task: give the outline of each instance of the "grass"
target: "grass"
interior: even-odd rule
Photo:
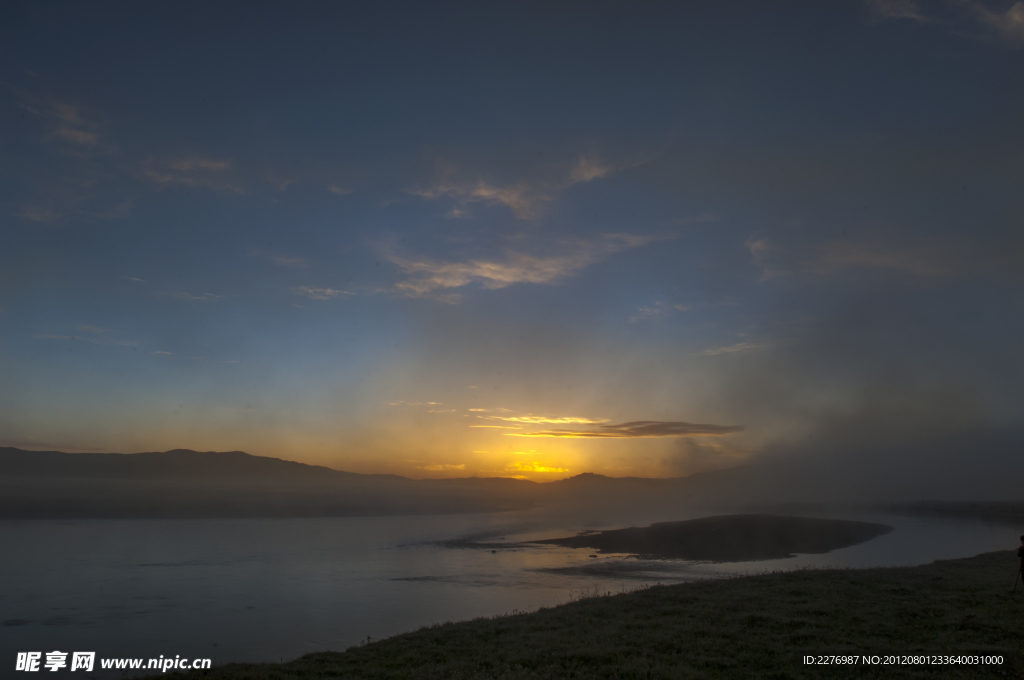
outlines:
[[[1010,596],[1018,561],[1012,552],[998,552],[915,567],[812,570],[777,573],[650,588],[608,597],[578,597],[568,604],[535,612],[438,625],[338,652],[313,653],[283,664],[232,664],[186,674],[162,674],[149,677],[272,680],[325,678],[410,680],[498,678],[505,680],[552,678],[648,679],[723,678],[937,678],[1020,677],[1024,672],[1024,588]],[[1004,664],[996,666],[804,666],[803,655],[950,655],[971,653],[1003,655]]]

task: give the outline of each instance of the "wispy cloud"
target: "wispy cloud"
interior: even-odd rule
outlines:
[[[149,159],[141,165],[143,175],[160,186],[170,186],[177,185],[193,187],[204,187],[241,194],[245,194],[245,187],[231,171],[231,161],[208,158],[200,156],[190,156],[182,158],[166,160]]]
[[[566,416],[541,416],[528,415],[524,416],[514,416],[510,417],[498,416],[479,416],[484,418],[528,424],[597,424],[609,422],[607,418],[593,418]]]
[[[508,207],[519,219],[530,220],[540,217],[546,204],[554,200],[566,189],[574,185],[593,181],[637,164],[636,162],[617,165],[603,161],[597,156],[580,156],[566,171],[565,165],[559,174],[542,179],[522,179],[512,182],[497,182],[477,176],[467,177],[458,173],[451,165],[443,165],[440,179],[429,186],[407,190],[412,194],[428,200],[447,198],[454,201],[457,207],[448,214],[454,217],[466,216],[465,208],[471,204],[494,206],[501,205]]]
[[[867,0],[866,5],[877,15],[882,18],[889,19],[910,19],[922,22],[929,20],[923,9],[919,0]]]
[[[666,318],[672,315],[674,309],[678,309],[680,305],[670,307],[664,302],[660,301],[650,306],[639,307],[634,315],[629,317],[630,323],[636,323],[644,321],[658,321]]]
[[[93,333],[100,334],[115,332],[109,329],[105,329],[94,325],[77,325],[76,330]]]
[[[705,349],[702,354],[708,356],[714,356],[724,354],[743,352],[760,349],[766,347],[768,343],[747,341],[727,346],[716,347]]]
[[[73,104],[51,96],[19,92],[19,104],[21,108],[50,123],[51,129],[50,136],[60,141],[70,142],[77,145],[94,146],[99,140],[99,131],[100,125],[95,114],[91,112],[87,113],[85,107]]]
[[[22,196],[32,196],[31,200],[17,205],[14,215],[38,223],[57,223],[71,217],[99,220],[122,218],[130,212],[132,189],[124,183],[125,159],[118,145],[112,140],[105,117],[98,111],[85,104],[71,102],[44,92],[11,88],[20,108],[26,113],[19,138],[33,149],[13,150],[12,162],[22,151],[47,158],[47,162],[19,164],[21,179],[31,189]]]
[[[832,242],[821,248],[816,258],[806,265],[805,270],[815,273],[830,273],[843,269],[852,267],[896,269],[919,276],[948,276],[963,272],[967,268],[967,263],[950,252],[931,247],[924,247],[898,250],[894,249],[889,250],[873,246],[846,242]]]
[[[74,335],[46,334],[39,334],[35,336],[37,339],[60,340],[67,340],[85,342],[97,345],[113,345],[131,347],[137,346],[136,341],[126,340],[118,340],[107,337],[94,337]]]
[[[981,3],[974,3],[974,7],[980,21],[993,29],[1005,40],[1017,43],[1024,41],[1024,2],[1016,2],[1004,12],[993,11]]]
[[[459,204],[482,203],[486,205],[504,205],[510,208],[516,216],[522,219],[531,219],[538,216],[542,204],[552,200],[552,196],[524,183],[499,186],[480,179],[470,182],[449,183],[445,182],[423,189],[409,190],[411,194],[430,200],[447,197],[455,199]],[[450,214],[455,217],[465,216],[464,210],[455,209]]]
[[[867,0],[866,5],[880,19],[904,19],[945,27],[954,33],[971,37],[1004,41],[1009,46],[1019,46],[1024,40],[1024,2],[1017,1],[1008,6],[1004,2],[1001,8],[993,8],[992,3],[981,0],[952,0],[925,2],[921,0]]]
[[[567,468],[543,465],[537,462],[515,462],[510,464],[506,468],[506,472],[565,473],[571,471]]]
[[[737,433],[744,429],[740,426],[728,426],[708,424],[696,424],[678,421],[633,421],[615,425],[602,425],[593,430],[580,430],[558,429],[529,433],[508,433],[508,436],[533,437],[598,438],[642,438],[665,437],[719,436]]]
[[[826,275],[857,268],[896,270],[919,277],[950,277],[981,269],[992,271],[1004,269],[1012,264],[1009,260],[1004,261],[991,258],[985,263],[967,251],[947,245],[941,246],[933,243],[904,246],[885,246],[869,243],[857,243],[849,241],[833,241],[812,248],[784,249],[764,237],[751,237],[745,243],[751,254],[752,265],[761,269],[761,282],[779,277],[806,274]]]
[[[352,193],[353,189],[336,185],[331,185],[327,188],[329,192],[336,195],[347,195]]]
[[[428,471],[461,471],[466,469],[466,464],[429,464],[427,465],[417,466],[417,469]]]
[[[351,296],[356,294],[349,291],[328,288],[320,288],[305,286],[299,286],[291,289],[294,294],[301,295],[314,300],[328,300],[343,296]]]
[[[261,249],[257,249],[248,253],[248,256],[260,258],[273,263],[279,266],[285,267],[308,268],[311,263],[305,258],[295,255]]]
[[[572,184],[587,182],[612,174],[616,169],[613,165],[603,162],[597,158],[584,156],[579,158],[569,175],[569,179]]]
[[[760,278],[762,282],[786,275],[786,271],[778,266],[773,260],[777,250],[776,246],[766,237],[756,237],[752,236],[746,240],[745,244],[751,255],[751,260],[754,266],[760,269],[762,273]]]
[[[36,222],[52,222],[57,220],[64,215],[48,206],[34,205],[28,204],[21,207],[15,215]]]
[[[179,300],[195,302],[217,302],[229,296],[224,295],[218,295],[210,293],[193,294],[183,291],[166,291],[163,295]]]
[[[410,277],[394,285],[397,291],[409,297],[436,297],[436,291],[459,288],[476,283],[489,290],[500,289],[519,283],[556,284],[574,275],[587,266],[602,261],[612,254],[658,241],[674,238],[670,235],[644,235],[620,233],[603,235],[599,240],[577,242],[570,245],[570,252],[559,255],[535,255],[507,250],[501,259],[475,259],[464,262],[449,262],[423,258],[401,257],[388,248],[383,249],[383,256]],[[458,297],[447,296],[441,300],[448,302],[458,302]]]
[[[159,351],[150,351],[149,354],[154,355],[161,355],[172,356],[174,353],[166,351],[161,351],[157,350]]]

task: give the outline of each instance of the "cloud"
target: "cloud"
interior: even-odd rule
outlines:
[[[649,307],[639,307],[634,315],[628,318],[631,323],[637,323],[643,321],[656,321],[666,318],[672,314],[666,303],[660,301]]]
[[[106,329],[93,325],[77,325],[76,330],[100,334],[113,332],[115,332],[109,329]]]
[[[354,189],[339,186],[335,185],[328,186],[328,191],[333,194],[338,195],[347,195],[352,193]]]
[[[50,135],[62,141],[71,142],[78,145],[93,146],[99,142],[99,123],[95,115],[86,112],[84,107],[72,104],[48,95],[35,95],[25,92],[19,92],[19,104],[21,108],[34,114],[48,123],[51,129]]]
[[[956,259],[953,255],[931,247],[927,247],[905,250],[885,250],[880,248],[846,242],[834,242],[826,245],[821,249],[817,257],[806,266],[806,270],[816,273],[829,273],[851,267],[878,268],[886,268],[899,270],[919,276],[948,276],[963,272],[967,267],[967,263]]]
[[[553,196],[536,188],[523,183],[501,186],[495,185],[481,179],[472,182],[452,183],[440,183],[426,189],[410,190],[411,194],[430,200],[446,197],[453,198],[461,204],[480,203],[487,205],[504,205],[510,208],[516,216],[522,219],[532,219],[538,217],[543,203],[553,200]],[[463,216],[462,211],[456,211],[453,216]]]
[[[183,291],[169,291],[162,294],[172,298],[185,301],[210,302],[217,302],[229,296],[217,295],[209,293],[204,293],[196,295]]]
[[[478,416],[491,419],[528,424],[598,424],[608,422],[608,418],[563,417],[556,417],[527,415],[525,416],[504,417],[502,416]]]
[[[417,466],[418,469],[429,471],[445,471],[466,470],[466,464],[428,464],[430,465]]]
[[[195,156],[169,160],[149,159],[143,163],[142,172],[147,178],[161,186],[179,185],[193,187],[205,187],[218,190],[244,194],[245,189],[241,182],[230,172],[231,166],[230,160],[220,160]]]
[[[465,206],[476,203],[493,206],[502,205],[508,207],[518,219],[531,220],[540,217],[546,204],[558,198],[562,191],[574,185],[595,180],[638,164],[632,163],[615,165],[604,162],[594,156],[580,156],[568,171],[563,168],[560,173],[547,179],[519,180],[514,182],[498,183],[478,177],[459,177],[451,166],[444,166],[440,180],[428,187],[408,190],[407,193],[429,200],[445,198],[454,200],[458,206],[448,214],[454,217],[466,216]]]
[[[766,237],[757,238],[752,236],[746,240],[745,245],[751,254],[751,260],[754,265],[762,270],[762,274],[760,279],[762,282],[785,275],[788,273],[770,262],[778,250],[774,244]]]
[[[867,4],[870,9],[880,17],[886,19],[910,19],[922,22],[930,21],[922,9],[919,0],[868,0]]]
[[[1017,1],[1003,10],[991,9],[991,3],[975,0],[948,0],[944,2],[932,2],[927,5],[919,0],[868,0],[867,5],[872,12],[881,19],[908,19],[927,24],[943,25],[956,34],[985,39],[995,38],[1004,41],[1010,46],[1019,46],[1024,40],[1024,2]]]
[[[597,430],[576,430],[560,429],[522,434],[510,433],[506,436],[537,437],[600,438],[643,438],[664,437],[719,436],[737,433],[744,429],[740,426],[727,426],[708,424],[695,424],[678,421],[632,421],[616,425],[601,425]]]
[[[200,157],[190,157],[166,163],[168,168],[182,172],[190,172],[200,170],[222,171],[230,168],[230,161],[208,159]]]
[[[40,223],[56,223],[70,217],[82,217],[94,219],[111,219],[127,216],[131,203],[131,183],[118,181],[124,177],[125,162],[122,152],[106,132],[105,118],[98,112],[84,105],[73,104],[42,92],[32,92],[12,88],[19,107],[33,117],[24,116],[20,137],[25,144],[17,149],[10,149],[11,159],[19,168],[19,181],[23,183],[22,196],[33,196],[32,201],[18,205],[14,212],[18,217]]]
[[[723,354],[749,351],[763,348],[767,344],[762,342],[751,342],[741,342],[733,345],[727,346],[708,348],[701,353],[706,356],[713,356]]]
[[[260,249],[256,249],[247,254],[251,257],[257,257],[272,262],[277,265],[287,267],[307,268],[311,265],[308,260],[300,256]]]
[[[1024,2],[1016,2],[1003,13],[995,12],[980,4],[975,6],[980,21],[993,29],[1004,39],[1014,42],[1024,41]]]
[[[530,472],[553,473],[567,473],[571,470],[564,468],[550,466],[546,466],[536,462],[515,462],[506,467],[506,472]]]
[[[97,143],[98,137],[97,133],[83,131],[70,128],[62,128],[55,131],[54,135],[79,144],[89,144],[93,145]]]
[[[134,347],[138,343],[128,340],[115,340],[104,337],[85,337],[73,335],[41,334],[34,336],[38,339],[68,340],[86,342],[98,345],[113,345]],[[77,327],[80,329],[86,329],[91,327]],[[104,332],[112,332],[110,331],[101,331]]]
[[[170,356],[174,354],[175,353],[164,351],[152,351],[148,354],[155,355],[165,355]]]
[[[24,205],[15,215],[36,222],[52,222],[64,216],[63,214],[47,206],[30,205]]]
[[[706,224],[720,221],[722,219],[719,215],[712,213],[707,212],[696,215],[677,219],[670,222],[677,225],[698,224]]]
[[[615,169],[612,165],[602,162],[595,158],[589,157],[580,157],[576,165],[570,173],[569,178],[572,184],[592,181],[592,180],[604,177],[612,173]]]
[[[489,290],[501,289],[519,283],[545,284],[552,285],[574,275],[587,266],[602,261],[612,254],[660,240],[670,239],[675,236],[616,233],[604,235],[597,241],[583,241],[573,244],[574,250],[564,255],[535,255],[507,250],[503,259],[476,259],[465,262],[447,262],[424,258],[405,258],[385,249],[383,257],[400,268],[409,278],[394,285],[397,291],[409,297],[436,297],[435,291],[462,287],[476,283]],[[442,301],[458,301],[449,297]]]
[[[946,278],[972,273],[1003,273],[1019,267],[1018,255],[1011,249],[996,254],[980,252],[966,244],[937,244],[933,242],[897,247],[887,247],[869,243],[857,243],[849,241],[834,241],[814,246],[785,249],[764,238],[751,237],[745,243],[751,254],[752,264],[762,270],[761,281],[800,274],[831,275],[850,269],[888,269],[924,278]]]
[[[328,288],[318,288],[306,286],[299,286],[291,289],[294,294],[301,295],[314,300],[329,300],[341,296],[348,296],[355,295],[355,293],[343,290],[339,290]]]

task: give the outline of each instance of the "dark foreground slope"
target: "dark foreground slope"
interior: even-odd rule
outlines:
[[[651,588],[617,596],[593,598],[533,613],[440,625],[337,653],[315,653],[286,664],[228,665],[206,671],[150,677],[276,680],[300,678],[393,679],[574,678],[628,679],[651,678],[986,678],[1021,677],[1024,666],[1021,624],[1024,619],[1024,593],[1009,595],[1018,562],[1012,552],[999,552],[918,567],[800,571]],[[939,655],[1002,655],[1002,665],[866,665],[862,656]],[[805,666],[804,655],[856,655],[856,666]]]
[[[795,553],[819,554],[861,543],[892,531],[893,527],[874,523],[818,518],[746,514],[716,516],[683,521],[655,523],[648,527],[635,527],[583,534],[571,537],[539,540],[532,543],[551,544],[574,548],[589,548],[604,553],[629,553],[659,557],[727,562],[788,558]]]

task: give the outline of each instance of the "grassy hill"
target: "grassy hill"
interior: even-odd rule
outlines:
[[[638,679],[643,678],[940,678],[1020,677],[1024,669],[1024,588],[1010,596],[1018,561],[1012,552],[999,552],[916,567],[800,571],[650,588],[621,595],[591,598],[536,612],[439,625],[338,652],[314,653],[285,664],[233,664],[187,674],[161,674],[150,677],[273,680],[305,678],[393,679],[564,678]],[[864,665],[862,655],[944,655],[1003,655],[1002,666]],[[804,665],[804,655],[857,655],[857,666]]]

